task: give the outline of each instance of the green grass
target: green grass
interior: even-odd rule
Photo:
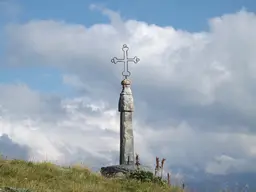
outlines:
[[[143,183],[133,180],[108,179],[101,176],[99,174],[90,172],[88,169],[82,166],[66,167],[61,167],[47,162],[43,163],[36,163],[28,162],[20,160],[8,160],[0,159],[0,188],[6,187],[23,188],[29,189],[33,192],[179,192],[179,189],[171,188],[167,186],[160,186],[156,184],[152,183]]]

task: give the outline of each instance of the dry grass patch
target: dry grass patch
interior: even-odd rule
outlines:
[[[89,169],[79,165],[76,165],[72,167],[61,167],[47,162],[43,163],[36,163],[28,162],[20,160],[8,160],[0,159],[0,187],[5,187],[5,186],[17,188],[24,188],[29,189],[33,192],[176,192],[180,191],[177,189],[171,188],[167,186],[160,186],[156,184],[150,183],[143,183],[133,180],[120,180],[103,178],[103,177],[96,173],[92,173]]]

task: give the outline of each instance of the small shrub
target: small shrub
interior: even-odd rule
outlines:
[[[128,175],[129,180],[130,179],[134,179],[142,182],[151,182],[156,183],[161,185],[165,185],[168,183],[164,180],[160,178],[162,177],[157,177],[151,172],[149,171],[137,170],[132,172]]]

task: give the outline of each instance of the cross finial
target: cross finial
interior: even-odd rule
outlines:
[[[122,74],[127,80],[127,76],[128,78],[131,74],[131,73],[128,69],[128,62],[134,62],[135,64],[139,62],[141,60],[136,56],[133,58],[128,58],[128,51],[129,49],[127,45],[125,44],[124,44],[122,49],[123,51],[123,59],[119,59],[116,57],[114,57],[111,61],[112,63],[117,64],[119,62],[123,62],[124,64],[124,72],[123,70]]]

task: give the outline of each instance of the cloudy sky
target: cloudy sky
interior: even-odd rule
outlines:
[[[256,173],[255,161],[256,157],[256,79],[256,17],[256,3],[252,0],[226,0],[224,4],[219,1],[170,1],[166,0],[158,1],[134,0],[121,2],[112,0],[99,1],[79,0],[74,3],[67,1],[0,0],[0,134],[1,152],[6,156],[34,160],[50,160],[61,164],[65,163],[83,162],[90,167],[96,167],[118,163],[119,137],[119,114],[117,110],[118,97],[121,90],[122,64],[115,65],[110,62],[112,57],[120,57],[122,45],[127,44],[130,48],[130,56],[138,56],[141,60],[138,64],[130,64],[132,87],[135,103],[134,121],[135,149],[145,164],[153,165],[155,156],[165,157],[167,169],[175,174],[182,170],[188,170],[195,178],[197,173],[220,175]]]

